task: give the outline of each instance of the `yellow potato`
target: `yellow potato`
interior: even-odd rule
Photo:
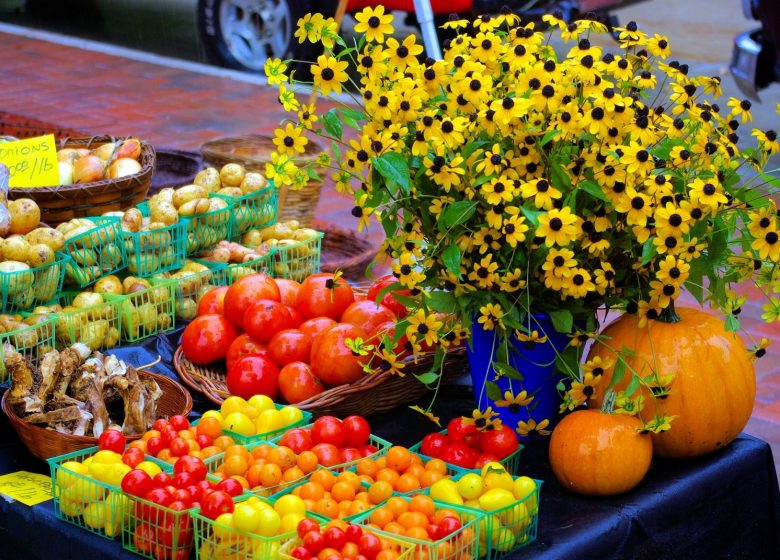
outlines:
[[[199,198],[207,198],[208,192],[205,188],[197,185],[187,185],[176,189],[173,195],[172,200],[173,205],[178,209],[182,207],[186,203]]]
[[[19,235],[15,235],[3,240],[2,247],[2,256],[3,260],[25,262],[29,253],[31,244],[23,237]]]
[[[223,186],[234,187],[239,187],[244,179],[246,172],[242,165],[235,163],[229,163],[222,167],[219,173],[220,179]]]
[[[162,200],[156,200],[150,199],[149,203],[150,217],[152,221],[168,225],[177,224],[179,216],[175,206],[170,202]]]
[[[121,226],[123,231],[135,233],[141,230],[143,219],[141,212],[136,208],[131,208],[124,212],[121,218]]]
[[[101,278],[96,282],[93,288],[96,293],[104,294],[123,295],[124,293],[124,289],[121,282],[117,276],[113,275],[109,275]]]
[[[45,227],[39,227],[25,235],[25,239],[32,245],[43,243],[55,251],[61,250],[65,241],[64,235],[60,232],[53,228]]]
[[[268,182],[262,174],[255,172],[247,172],[240,185],[240,190],[245,194],[258,191],[264,188],[268,185]]]
[[[12,201],[8,204],[8,208],[10,215],[10,225],[9,230],[11,234],[26,234],[38,227],[41,217],[40,209],[35,201],[25,198]]]
[[[205,188],[210,193],[216,193],[221,187],[221,183],[219,173],[215,168],[209,167],[197,173],[194,180],[194,184]]]
[[[29,264],[31,268],[36,268],[50,263],[54,261],[55,257],[54,251],[48,246],[44,244],[35,244],[30,247],[26,261]]]

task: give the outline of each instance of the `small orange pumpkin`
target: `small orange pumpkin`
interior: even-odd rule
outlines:
[[[642,425],[637,417],[618,414],[607,414],[598,410],[588,409],[575,411],[563,418],[553,431],[550,442],[549,455],[552,468],[557,478],[564,487],[575,492],[588,495],[601,496],[621,494],[635,487],[646,475],[652,459],[652,441],[648,435],[640,433]]]
[[[649,422],[657,410],[659,415],[678,416],[672,421],[670,430],[652,436],[655,454],[666,457],[692,457],[711,452],[728,444],[741,432],[751,415],[756,393],[754,365],[744,344],[735,333],[725,331],[723,320],[705,312],[690,308],[666,309],[658,320],[650,321],[646,328],[638,328],[638,316],[625,314],[604,330],[604,344],[596,340],[587,359],[599,356],[604,360],[617,361],[613,350],[629,349],[633,354],[624,357],[628,367],[624,379],[614,387],[615,392],[625,389],[631,377],[631,367],[643,378],[655,370],[660,375],[674,374],[668,394],[654,402],[649,389],[645,388],[645,406],[640,416]],[[614,371],[614,365],[605,371],[596,387],[595,398],[590,401],[590,407],[600,407]]]

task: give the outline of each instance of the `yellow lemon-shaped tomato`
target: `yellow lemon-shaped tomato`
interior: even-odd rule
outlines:
[[[116,464],[104,465],[97,463],[93,463],[90,467],[90,473],[95,479],[110,485],[113,486],[120,486],[124,476],[132,470],[129,466],[123,463]]]
[[[525,503],[531,515],[535,515],[538,508],[536,489],[536,483],[530,477],[524,476],[519,476],[514,482],[513,489],[513,493],[516,499],[521,500],[525,500]]]
[[[516,500],[512,492],[501,488],[494,488],[489,490],[480,496],[479,501],[481,509],[485,511],[495,511],[509,506],[516,502]]]
[[[482,484],[483,492],[496,488],[500,488],[512,492],[514,485],[514,481],[510,474],[508,474],[505,470],[489,469],[482,478]]]
[[[245,414],[241,412],[234,412],[227,415],[224,419],[222,425],[223,429],[231,431],[244,436],[250,436],[255,434],[255,425],[251,419]]]
[[[216,418],[221,424],[223,421],[223,415],[220,411],[216,410],[210,410],[206,412],[201,416],[201,419],[203,419],[211,417]]]
[[[234,535],[233,526],[233,513],[223,513],[216,518],[213,527],[213,535],[218,539],[227,539]]]
[[[284,426],[283,419],[279,411],[275,409],[271,410],[266,410],[260,413],[255,422],[257,433],[260,434],[266,433],[278,430]]]
[[[478,499],[471,499],[473,500],[468,500],[464,501],[463,506],[468,507],[476,509],[481,509],[479,503]]]
[[[282,516],[279,528],[277,534],[284,534],[294,532],[296,531],[299,524],[305,517],[303,514],[295,513],[292,513]]]
[[[501,523],[515,535],[519,535],[524,532],[531,522],[531,518],[526,507],[522,502],[501,512],[499,515]]]
[[[81,502],[60,499],[59,505],[61,513],[66,516],[73,517],[81,516],[83,512],[83,508]]]
[[[106,514],[106,509],[105,504],[101,501],[97,502],[91,503],[85,507],[83,514],[83,520],[88,527],[98,530],[102,530],[104,527],[104,521]]]
[[[260,510],[255,509],[260,520],[258,528],[254,532],[262,536],[269,537],[277,534],[281,525],[281,516],[274,510],[269,508]]]
[[[241,503],[236,506],[233,512],[233,525],[238,531],[245,532],[256,532],[261,523],[261,513],[258,509],[247,503]]]
[[[509,551],[513,549],[515,545],[515,537],[513,533],[509,529],[505,528],[501,528],[498,537],[498,541],[494,545],[496,549],[500,552],[505,552]]]
[[[280,546],[278,540],[268,541],[257,539],[256,540],[253,551],[253,558],[258,559],[262,558],[265,559],[271,559],[275,560],[280,558]]]
[[[100,450],[92,456],[92,463],[109,464],[116,464],[122,462],[122,455],[110,450]]]
[[[76,483],[79,477],[71,473],[88,474],[88,468],[81,463],[74,461],[67,461],[59,465],[61,466],[57,469],[56,478],[56,484],[61,488],[66,488],[71,486]]]
[[[467,500],[473,500],[478,498],[482,494],[483,488],[483,484],[482,477],[476,473],[467,473],[460,478],[456,484],[459,492],[462,497]]]
[[[83,479],[76,482],[76,483],[65,491],[71,494],[66,498],[72,501],[80,501],[83,503],[95,502],[103,499],[105,495],[105,491],[103,487],[91,479]]]
[[[304,501],[299,497],[291,494],[287,494],[280,497],[274,504],[274,509],[282,518],[288,514],[293,513],[305,516],[306,512],[306,507]]]
[[[232,413],[237,412],[244,413],[249,406],[248,402],[244,399],[240,397],[236,396],[230,396],[221,404],[221,413],[223,417],[225,417]]]
[[[463,505],[463,500],[460,494],[457,486],[455,482],[448,478],[449,479],[442,479],[434,483],[430,488],[429,495],[435,500],[458,505]]]
[[[143,461],[137,465],[136,468],[142,470],[147,473],[151,477],[152,477],[161,472],[162,472],[162,468],[158,465],[150,461]]]
[[[494,461],[484,464],[482,468],[480,473],[483,479],[489,470],[498,471],[505,471],[505,467],[501,463]]]
[[[259,413],[260,413],[266,410],[270,410],[275,409],[275,404],[273,400],[266,395],[259,394],[253,396],[249,399],[248,404]]]
[[[291,406],[285,406],[279,411],[282,421],[282,426],[288,426],[297,422],[303,419],[303,414],[301,410],[295,407]]]

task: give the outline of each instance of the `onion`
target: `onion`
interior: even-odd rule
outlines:
[[[77,160],[74,165],[73,180],[76,183],[85,183],[97,181],[103,177],[104,168],[102,160],[94,155],[88,155]]]
[[[72,163],[80,156],[77,150],[72,148],[66,148],[58,151],[57,154],[57,158],[58,162],[65,162]]]
[[[116,155],[116,159],[125,158],[130,158],[134,160],[138,160],[141,154],[141,142],[136,138],[129,138],[122,143],[119,148]]]
[[[99,158],[104,161],[109,161],[113,157],[116,150],[116,144],[112,143],[107,143],[93,149],[91,153]]]
[[[139,162],[133,159],[125,157],[116,160],[110,164],[105,175],[109,179],[114,179],[136,174],[140,172],[142,168]]]
[[[73,183],[74,165],[71,163],[65,161],[61,161],[58,163],[59,179],[59,185],[69,185]]]

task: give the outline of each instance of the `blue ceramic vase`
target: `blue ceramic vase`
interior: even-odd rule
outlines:
[[[498,330],[485,330],[475,319],[472,326],[471,344],[467,344],[467,352],[477,407],[482,411],[490,407],[499,414],[501,421],[514,429],[518,427],[518,422],[528,423],[530,418],[538,425],[547,420],[546,429],[551,430],[560,418],[559,407],[562,401],[555,385],[564,378],[555,367],[556,353],[563,352],[570,340],[565,334],[556,332],[548,315],[538,314],[533,316],[532,329],[547,336],[546,342],[526,343],[511,335],[508,363],[523,376],[523,380],[510,379],[505,376],[497,376],[492,364],[495,359],[498,342]],[[498,406],[487,394],[486,381],[494,381],[498,386],[503,397],[506,391],[511,391],[515,397],[524,391],[534,400],[514,411],[505,406]]]

